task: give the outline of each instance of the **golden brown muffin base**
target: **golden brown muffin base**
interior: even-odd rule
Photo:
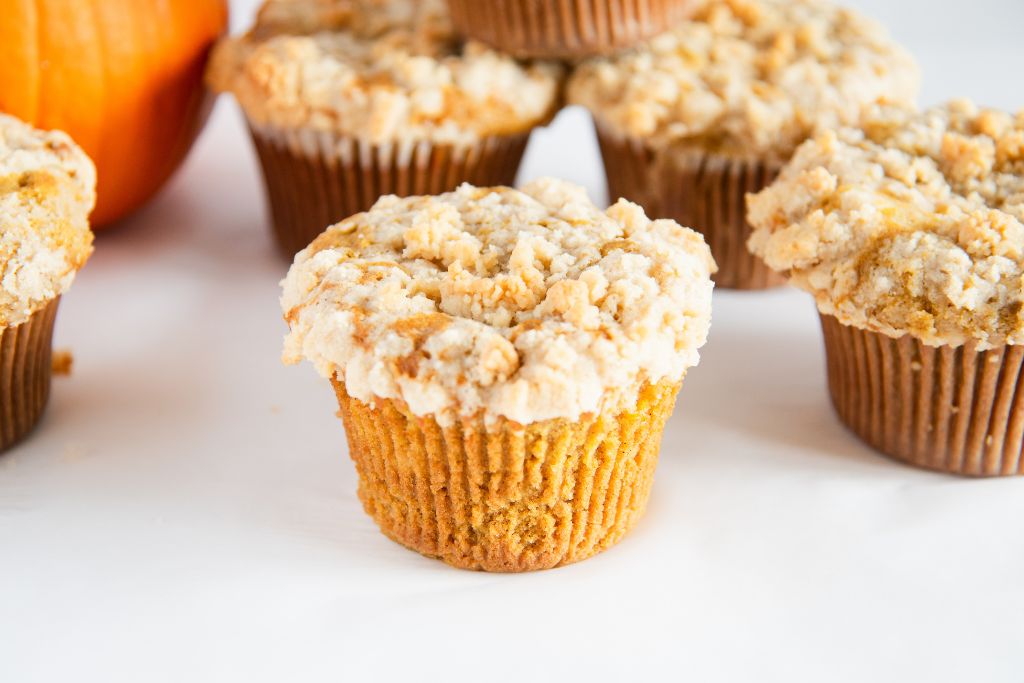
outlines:
[[[634,45],[669,29],[692,14],[699,4],[696,0],[448,0],[453,23],[460,33],[520,58],[578,58],[617,51]]]
[[[899,339],[845,325],[830,316],[821,316],[828,361],[829,385],[833,403],[842,421],[865,442],[890,457],[921,468],[974,477],[1017,475],[1024,474],[1024,392],[1018,392],[1018,380],[1024,359],[1024,347],[1008,346],[979,352],[973,342],[961,347],[928,347],[909,334]]]
[[[60,298],[58,297],[33,314],[21,325],[0,329],[0,452],[9,448],[29,434],[41,418],[49,397],[51,374],[52,335]]]
[[[767,267],[762,260],[747,249],[747,243],[753,231],[746,219],[746,194],[759,192],[772,182],[781,169],[781,165],[700,152],[659,152],[642,141],[623,137],[599,129],[599,138],[611,201],[624,197],[641,205],[652,218],[670,218],[703,234],[718,265],[718,271],[714,278],[717,287],[741,290],[761,290],[784,285],[786,278]]]
[[[254,142],[262,168],[275,236],[281,250],[289,260],[329,226],[357,213],[369,210],[379,197],[389,194],[406,196],[438,194],[454,190],[464,182],[483,187],[513,184],[529,138],[529,133],[485,138],[473,147],[459,147],[422,142],[413,144],[381,146],[362,144],[353,139],[326,134],[270,134],[252,128]]]
[[[359,494],[365,509],[388,537],[411,549],[459,568],[497,572],[520,572],[552,568],[583,560],[617,543],[645,512],[664,426],[673,409],[680,385],[666,382],[642,388],[635,408],[613,415],[588,416],[578,422],[552,420],[524,426],[502,419],[488,427],[482,417],[442,428],[433,418],[413,416],[400,401],[378,400],[371,406],[349,397],[342,382],[334,381],[351,454],[359,474]]]

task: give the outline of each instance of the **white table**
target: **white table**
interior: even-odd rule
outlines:
[[[286,266],[272,249],[255,161],[233,104],[224,99],[186,167],[157,201],[120,228],[100,237],[96,254],[63,303],[56,342],[76,356],[73,376],[56,379],[49,413],[33,438],[0,459],[0,681],[205,681],[416,680],[444,674],[455,680],[664,679],[703,681],[1020,681],[1024,664],[1024,480],[970,481],[914,471],[876,456],[843,430],[827,403],[820,335],[809,298],[795,291],[747,295],[717,293],[713,334],[700,367],[690,374],[668,432],[647,518],[619,547],[576,566],[532,575],[503,576],[461,572],[388,542],[361,509],[331,389],[310,367],[286,368],[278,360],[283,331],[276,296]],[[926,70],[925,103],[962,93],[1007,109],[1024,105],[1024,5],[1017,0],[866,0],[857,3],[893,25],[895,33],[917,51]],[[572,110],[536,138],[522,176],[557,175],[582,182],[603,200],[599,160],[585,116]],[[235,20],[245,25],[250,7],[238,4]]]

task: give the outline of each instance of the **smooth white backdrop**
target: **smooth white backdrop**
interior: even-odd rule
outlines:
[[[648,516],[620,546],[580,565],[528,576],[498,576],[455,571],[388,542],[361,511],[330,387],[308,367],[284,368],[278,360],[283,331],[276,300],[285,265],[271,247],[257,167],[235,105],[224,98],[184,170],[151,206],[99,240],[97,253],[63,302],[56,345],[75,352],[74,374],[55,381],[50,411],[34,437],[0,459],[0,681],[150,681],[527,680],[864,681],[1019,681],[1024,667],[1024,480],[968,481],[910,470],[871,453],[842,429],[827,403],[820,336],[811,302],[801,293],[717,294],[714,329],[701,366],[691,373],[667,432]],[[1004,109],[1024,106],[1024,4],[1018,0],[864,0],[853,3],[890,24],[896,36],[917,52],[925,71],[925,104],[963,94]],[[521,178],[554,175],[584,183],[597,201],[605,199],[600,162],[586,115],[570,110],[534,139]],[[253,3],[237,2],[233,23],[246,26]]]

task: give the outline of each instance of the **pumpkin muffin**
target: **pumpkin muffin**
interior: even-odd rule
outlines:
[[[13,117],[0,114],[0,452],[11,446],[29,433],[43,413],[49,394],[51,374],[51,338],[59,300],[93,250],[88,216],[95,203],[96,172],[91,161],[64,133],[39,131]]]
[[[788,273],[791,282],[813,294],[823,319],[832,399],[841,418],[858,435],[884,453],[921,467],[968,475],[1024,474],[1024,393],[1017,389],[1024,351],[1024,111],[1015,116],[957,101],[921,114],[883,107],[865,118],[864,129],[822,133],[801,147],[774,185],[750,199],[751,249],[777,271]]]
[[[488,185],[513,183],[532,128],[548,123],[559,105],[561,72],[555,65],[522,65],[479,44],[464,45],[455,40],[443,0],[272,0],[263,6],[254,28],[244,36],[222,40],[214,52],[208,78],[214,88],[235,94],[248,120],[262,165],[278,239],[289,259],[331,223],[370,207],[379,196],[429,194],[452,190],[465,181]]]
[[[516,56],[527,58],[579,58],[608,53],[631,47],[644,40],[668,30],[690,15],[703,0],[539,0],[447,0],[456,27],[465,35]]]
[[[719,265],[718,286],[753,290],[781,283],[781,279],[750,255],[744,246],[751,230],[745,221],[744,195],[766,186],[797,147],[817,129],[855,123],[864,107],[881,102],[913,104],[918,88],[918,71],[911,57],[891,41],[882,27],[858,14],[818,0],[723,0],[706,4],[692,20],[634,50],[613,58],[588,61],[577,70],[569,85],[569,101],[586,106],[595,116],[611,195],[637,201],[652,215],[667,216],[703,232]]]
[[[334,385],[360,482],[359,493],[365,508],[387,536],[410,548],[462,568],[502,571],[540,570],[582,560],[613,545],[635,524],[645,509],[664,427],[687,369],[697,364],[710,324],[713,260],[700,235],[669,220],[650,221],[639,207],[622,200],[603,213],[590,202],[582,188],[561,181],[540,180],[522,189],[463,187],[442,196],[380,199],[372,210],[331,227],[297,257],[283,285],[282,307],[290,329],[283,358],[288,364],[307,359]]]

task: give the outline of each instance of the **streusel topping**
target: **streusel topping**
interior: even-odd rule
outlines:
[[[749,220],[756,229],[749,246],[775,270],[791,272],[791,282],[815,295],[820,310],[850,325],[898,337],[908,333],[931,345],[960,345],[974,339],[984,348],[1024,342],[1024,111],[1014,116],[959,101],[920,114],[893,108],[880,108],[865,119],[865,129],[822,133],[801,147],[775,184],[749,199]]]
[[[92,163],[65,133],[39,131],[11,116],[0,114],[0,327],[18,326],[69,287],[76,273],[92,252],[92,236],[87,218],[95,203],[96,172]]]
[[[403,400],[416,415],[432,415],[443,424],[483,411],[490,420],[501,416],[522,424],[557,418],[573,419],[633,399],[643,382],[680,381],[688,368],[697,364],[710,324],[713,260],[700,235],[669,220],[650,221],[638,206],[622,200],[603,213],[592,204],[582,188],[562,181],[540,180],[522,189],[462,187],[455,192],[433,197],[384,197],[370,210],[330,228],[297,257],[283,285],[282,307],[290,327],[283,359],[290,364],[308,358],[322,375],[343,381],[350,396],[368,403],[375,397]]]
[[[273,0],[264,6],[254,29],[245,36],[223,40],[216,49],[207,79],[217,90],[233,92],[254,125],[338,132],[377,144],[407,140],[428,140],[444,143],[472,143],[485,136],[521,133],[546,122],[556,109],[561,71],[552,64],[521,65],[512,59],[474,43],[463,46],[455,39],[443,0]]]
[[[863,107],[877,102],[914,103],[920,80],[915,62],[906,51],[894,43],[882,27],[855,12],[817,0],[722,0],[708,3],[693,20],[649,42],[645,47],[613,57],[590,60],[578,69],[569,85],[569,101],[590,108],[600,126],[615,134],[643,139],[657,147],[680,146],[737,156],[786,161],[797,146],[820,128],[856,123]]]

